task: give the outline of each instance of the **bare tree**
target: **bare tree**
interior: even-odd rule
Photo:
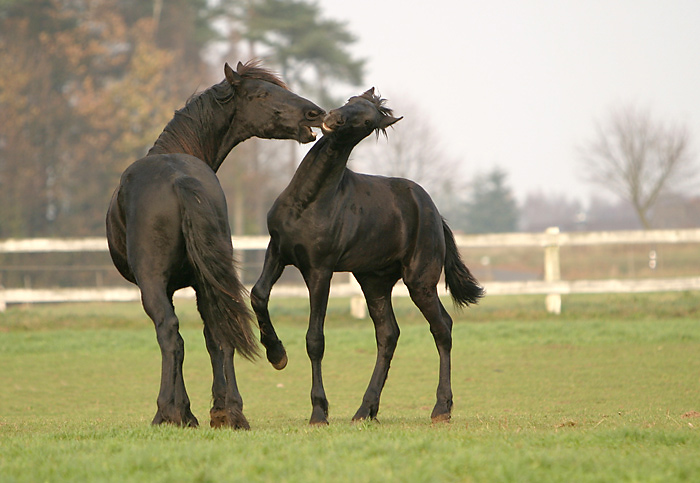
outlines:
[[[597,126],[595,137],[579,148],[579,159],[581,167],[585,170],[585,179],[606,189],[631,203],[644,228],[648,229],[652,227],[651,215],[653,208],[663,193],[683,190],[696,175],[693,157],[690,152],[690,141],[688,129],[683,125],[667,125],[653,120],[648,110],[642,110],[629,106],[611,112],[606,122]]]

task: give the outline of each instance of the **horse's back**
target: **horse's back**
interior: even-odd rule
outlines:
[[[225,198],[213,170],[198,158],[182,154],[160,154],[147,156],[136,161],[125,170],[110,205],[107,216],[107,236],[113,261],[122,275],[133,282],[138,284],[139,272],[172,271],[173,267],[180,264],[185,255],[185,247],[182,229],[182,210],[175,185],[177,179],[192,178],[202,186],[201,195],[211,197],[215,206],[222,206],[225,214]]]

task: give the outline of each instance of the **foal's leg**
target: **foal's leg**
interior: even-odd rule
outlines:
[[[251,303],[257,318],[261,336],[261,342],[266,349],[267,358],[274,368],[281,370],[287,365],[288,360],[285,348],[276,333],[271,321],[268,308],[270,294],[272,287],[282,274],[284,266],[280,261],[277,247],[271,239],[266,252],[262,273],[251,291]]]
[[[387,376],[400,333],[395,317],[391,301],[391,291],[398,278],[382,279],[369,275],[355,275],[361,286],[366,299],[369,312],[375,326],[375,331],[377,346],[377,354],[375,366],[369,384],[363,397],[362,403],[352,420],[375,419],[378,412],[380,398]]]
[[[442,304],[437,294],[437,281],[412,280],[404,278],[412,300],[422,313],[429,323],[431,332],[435,341],[439,355],[439,381],[437,389],[437,400],[431,415],[432,422],[446,422],[450,420],[453,403],[453,397],[451,387],[451,376],[452,320]]]
[[[322,360],[325,348],[325,342],[323,327],[327,308],[332,272],[314,270],[309,275],[303,274],[308,288],[310,300],[310,312],[309,325],[306,337],[306,344],[307,352],[311,362],[312,374],[312,387],[311,391],[312,413],[309,423],[313,425],[322,424],[328,424],[328,402],[323,385],[322,372]]]
[[[185,388],[182,369],[184,358],[184,342],[179,333],[179,322],[173,308],[171,295],[167,294],[164,288],[164,284],[151,284],[142,281],[140,284],[143,306],[146,312],[155,324],[158,342],[161,350],[162,358],[161,384],[157,402],[158,410],[151,424],[171,423],[183,426],[198,426],[198,422],[190,409],[190,402]]]

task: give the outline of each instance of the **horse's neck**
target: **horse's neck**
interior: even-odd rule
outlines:
[[[214,135],[217,131],[214,126],[211,127],[212,131],[208,132],[197,131],[196,127],[192,125],[192,135],[186,138],[177,135],[169,130],[167,126],[161,134],[153,146],[148,152],[148,154],[161,154],[178,153],[189,154],[202,160],[215,171],[219,168],[225,158],[228,154],[240,141],[228,140],[224,135],[226,131],[222,127],[222,134]]]
[[[289,198],[295,202],[305,206],[326,194],[332,195],[337,189],[344,175],[348,159],[353,146],[339,146],[331,142],[329,138],[324,136],[311,149],[304,158],[295,173],[283,196]]]
[[[160,135],[147,154],[185,153],[194,156],[202,160],[216,172],[228,154],[236,145],[249,137],[240,132],[234,121],[236,105],[232,104],[218,107],[224,110],[220,115],[213,116],[205,122],[199,121],[197,117],[189,114],[185,109],[176,112],[174,117]]]

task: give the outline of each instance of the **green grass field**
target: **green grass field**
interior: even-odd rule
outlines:
[[[211,374],[198,316],[191,301],[176,304],[186,345],[185,379],[195,415],[200,419],[200,429],[150,426],[159,384],[160,356],[153,328],[138,304],[95,304],[12,307],[0,315],[0,481],[616,481],[700,481],[700,293],[671,294],[566,296],[561,316],[545,314],[543,297],[487,297],[480,305],[458,313],[446,305],[454,315],[453,382],[455,405],[451,424],[432,425],[429,418],[437,382],[437,353],[426,323],[406,299],[395,302],[402,333],[382,399],[378,423],[351,424],[373,367],[375,346],[371,322],[350,319],[347,300],[332,300],[326,324],[325,384],[330,406],[330,427],[310,427],[310,366],[305,351],[307,304],[304,300],[272,300],[272,318],[289,353],[289,366],[278,373],[266,362],[237,361],[237,372],[251,431],[211,430],[208,426]]]

